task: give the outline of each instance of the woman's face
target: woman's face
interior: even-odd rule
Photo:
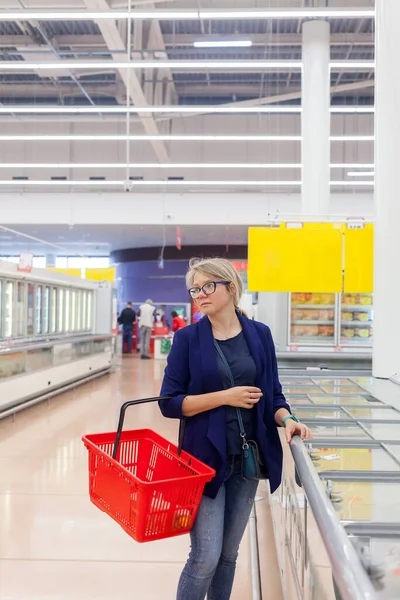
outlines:
[[[196,300],[196,303],[202,313],[209,316],[212,316],[224,311],[225,309],[234,305],[233,296],[228,285],[218,284],[214,293],[210,295],[206,295],[202,290],[199,296]],[[199,274],[197,272],[193,283],[193,287],[202,288],[207,283],[220,280],[219,279],[205,275]]]

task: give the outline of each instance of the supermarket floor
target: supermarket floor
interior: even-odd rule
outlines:
[[[189,550],[188,536],[142,545],[136,543],[109,518],[89,503],[86,451],[81,441],[82,434],[115,430],[120,404],[129,399],[158,395],[164,364],[156,361],[140,361],[135,356],[122,360],[122,367],[113,374],[90,383],[16,415],[15,422],[10,418],[0,422],[0,600],[100,600],[112,598],[119,600],[174,600],[177,581]],[[260,486],[258,508],[263,583],[268,587],[268,598],[280,600],[281,592],[266,490]],[[149,426],[172,440],[177,438],[176,422],[164,420],[154,404],[133,408],[127,413],[126,428]],[[251,600],[249,543],[247,533],[242,545],[232,600]]]

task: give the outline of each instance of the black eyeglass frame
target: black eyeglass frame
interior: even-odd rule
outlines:
[[[229,281],[210,281],[205,284],[201,288],[199,287],[189,288],[188,292],[192,299],[196,300],[199,296],[202,291],[204,295],[209,296],[215,293],[217,284],[218,285],[223,285],[227,286],[231,284],[231,282]],[[214,287],[213,291],[208,293],[204,290],[205,286],[210,285],[212,283]],[[196,294],[196,296],[194,295],[192,294]]]

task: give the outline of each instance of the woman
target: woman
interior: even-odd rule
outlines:
[[[185,321],[176,311],[172,311],[171,315],[173,320],[172,323],[172,330],[174,333],[180,329],[184,328],[187,325]]]
[[[277,426],[286,426],[286,439],[289,443],[292,436],[311,437],[308,428],[295,420],[282,392],[279,380],[274,345],[269,328],[263,324],[247,319],[238,308],[243,289],[241,278],[229,261],[219,258],[191,261],[186,280],[189,293],[205,316],[199,322],[176,332],[165,372],[161,394],[172,399],[159,402],[163,416],[185,420],[183,448],[216,470],[216,477],[207,485],[191,535],[191,552],[178,584],[177,600],[214,600],[229,600],[233,584],[239,546],[249,518],[257,489],[258,481],[243,478],[241,470],[242,441],[236,408],[240,409],[247,440],[257,441],[263,467],[267,471],[272,493],[281,484],[282,450]],[[230,386],[233,377],[235,387]]]

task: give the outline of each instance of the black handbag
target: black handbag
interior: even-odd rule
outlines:
[[[247,440],[246,434],[240,408],[236,408],[237,417],[239,426],[240,434],[242,441],[242,474],[245,479],[254,480],[262,480],[268,478],[265,468],[260,458],[260,455],[257,443],[253,440]],[[235,387],[235,383],[233,375],[227,360],[216,340],[214,338],[214,345],[224,365],[232,387]]]

